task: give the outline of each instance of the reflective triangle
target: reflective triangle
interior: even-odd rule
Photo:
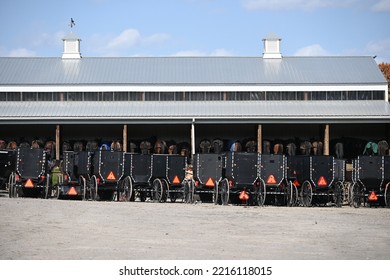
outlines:
[[[368,199],[370,201],[377,201],[378,199],[378,198],[374,191],[372,191],[369,196]]]
[[[77,191],[76,191],[75,187],[71,187],[68,192],[68,195],[77,195]]]
[[[276,184],[277,183],[275,178],[274,175],[270,175],[268,178],[266,183],[269,184]]]
[[[212,177],[208,178],[208,180],[207,180],[205,185],[209,187],[214,187],[214,182],[212,178],[210,178]]]
[[[180,184],[180,180],[178,176],[175,176],[172,182],[174,184]]]
[[[322,176],[321,176],[318,181],[318,183],[317,181],[318,186],[327,186],[327,182],[325,178]]]
[[[242,200],[248,200],[249,199],[249,195],[246,191],[242,191],[239,195],[239,199]]]
[[[31,179],[28,179],[25,184],[24,186],[30,188],[34,187],[34,185]]]
[[[296,187],[297,187],[301,186],[298,180],[296,178],[293,183]]]
[[[107,180],[116,180],[116,178],[113,172],[111,171],[107,177]]]

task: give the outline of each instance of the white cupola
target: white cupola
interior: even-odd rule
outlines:
[[[64,59],[79,59],[81,58],[80,47],[80,43],[81,39],[78,38],[75,34],[71,33],[64,38],[63,39],[64,45],[64,49],[62,57]]]
[[[280,50],[280,42],[281,40],[278,35],[274,34],[270,34],[263,39],[264,44],[264,48],[263,57],[264,58],[281,59],[282,57]]]

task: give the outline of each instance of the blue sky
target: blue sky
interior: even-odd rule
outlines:
[[[328,55],[377,55],[377,62],[390,62],[390,0],[159,0],[69,0],[65,1],[45,0],[0,0],[0,56],[62,56],[62,38],[71,31],[69,24],[72,17],[77,25],[72,30],[81,40],[81,54],[86,57],[103,56],[261,56],[263,51],[262,40],[268,33],[277,33],[282,40],[281,50],[283,56]]]

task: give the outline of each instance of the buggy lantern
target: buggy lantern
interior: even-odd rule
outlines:
[[[378,199],[378,198],[375,192],[373,190],[368,197],[368,200],[371,201],[377,201]]]
[[[322,187],[327,186],[327,183],[328,185],[326,178],[325,180],[324,176],[321,176],[318,180],[317,182],[318,186]]]

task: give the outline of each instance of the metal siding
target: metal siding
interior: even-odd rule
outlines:
[[[260,57],[162,57],[90,58],[72,59],[50,58],[16,58],[2,57],[0,61],[0,85],[101,85],[123,85],[140,84],[144,85],[165,84],[217,84],[260,84],[265,85],[286,84],[387,84],[385,79],[374,60],[370,57],[285,57],[281,59],[264,59]]]
[[[191,120],[192,118],[211,119],[218,123],[219,119],[231,119],[237,122],[243,122],[247,119],[268,119],[278,121],[292,119],[341,119],[345,118],[358,120],[363,119],[384,119],[390,122],[390,104],[384,101],[278,101],[250,102],[246,101],[238,102],[194,101],[196,102],[153,102],[148,102],[0,102],[0,110],[2,119],[0,122],[7,122],[8,120],[53,119],[60,121],[71,118],[80,119],[80,123],[95,119],[104,119],[115,122],[116,119],[133,120],[133,119],[148,120],[160,119],[169,122],[174,119],[184,119]]]

